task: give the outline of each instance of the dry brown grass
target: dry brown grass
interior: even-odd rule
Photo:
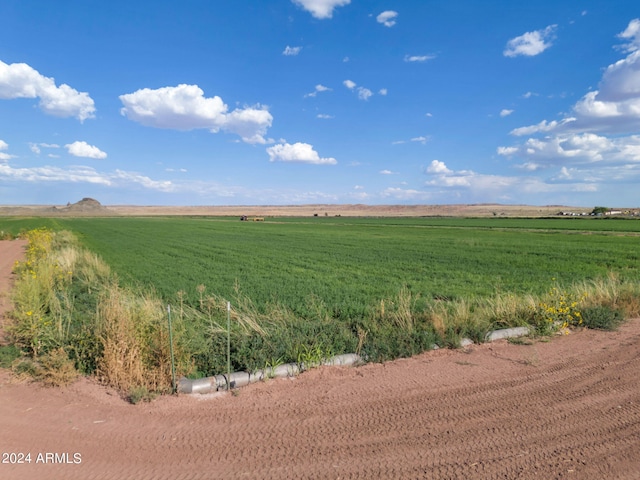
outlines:
[[[240,217],[244,215],[252,217],[295,216],[356,216],[405,217],[432,216],[501,217],[539,217],[555,215],[560,211],[572,211],[577,213],[590,212],[590,208],[562,206],[541,206],[485,204],[419,205],[373,205],[351,204],[314,204],[310,205],[264,206],[141,206],[121,205],[105,206],[98,209],[82,211],[74,210],[68,211],[62,206],[10,206],[0,207],[0,216],[17,215],[60,216],[128,216],[195,215]]]

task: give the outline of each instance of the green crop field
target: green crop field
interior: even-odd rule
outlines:
[[[109,274],[78,252],[76,264],[65,273],[57,265],[27,272],[25,286],[44,285],[42,296],[35,296],[24,286],[20,310],[15,316],[21,329],[20,347],[35,354],[45,345],[62,348],[80,370],[110,375],[122,363],[118,355],[145,350],[150,370],[166,372],[166,343],[165,305],[174,305],[183,373],[196,376],[217,374],[225,369],[228,314],[234,318],[230,328],[230,360],[234,369],[249,371],[282,362],[318,361],[334,353],[360,352],[368,359],[382,360],[415,354],[437,346],[457,346],[463,335],[482,342],[489,329],[532,324],[540,335],[551,333],[556,325],[592,325],[612,327],[622,315],[640,315],[640,220],[589,218],[571,219],[353,218],[332,217],[270,218],[263,222],[241,222],[234,218],[196,217],[116,217],[110,218],[0,218],[1,237],[38,227],[73,232],[83,247],[101,257]],[[137,331],[131,338],[114,333],[123,331]],[[56,236],[39,230],[41,240]],[[95,283],[98,278],[109,279],[101,287]],[[227,300],[233,305],[227,314]]]
[[[234,218],[210,218],[166,217],[162,218],[96,218],[0,219],[0,230],[10,231],[42,225],[76,232],[83,244],[103,258],[126,284],[152,286],[167,302],[175,302],[181,290],[184,301],[195,305],[198,299],[197,285],[205,285],[206,292],[232,299],[236,287],[257,305],[280,303],[303,315],[310,296],[320,299],[336,318],[358,316],[382,299],[391,297],[404,287],[424,300],[470,298],[507,292],[539,294],[547,290],[554,279],[561,284],[606,276],[612,271],[625,280],[640,281],[640,220],[582,218],[550,219],[364,218],[293,218],[269,219],[265,222],[241,222]]]

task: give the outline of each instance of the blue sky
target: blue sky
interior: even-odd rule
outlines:
[[[561,1],[293,0],[185,0],[181,1],[1,0],[0,17],[0,204],[62,204],[90,196],[107,205],[271,205],[325,203],[411,204],[486,203],[637,207],[640,201],[640,2],[609,0]]]

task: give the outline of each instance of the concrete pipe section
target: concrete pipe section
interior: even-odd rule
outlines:
[[[221,374],[211,377],[196,379],[181,378],[178,383],[178,392],[189,394],[203,394],[241,387],[271,378],[285,378],[295,376],[308,368],[303,364],[288,363],[251,372],[235,372],[228,375]],[[490,342],[501,339],[519,337],[529,335],[532,330],[528,327],[516,327],[489,332],[485,337],[485,341]],[[352,366],[364,363],[365,359],[354,353],[337,355],[323,361],[320,365],[327,366]],[[465,347],[474,343],[471,339],[463,338],[461,342],[461,347]],[[439,348],[435,344],[433,348]]]
[[[198,379],[193,379],[181,378],[178,383],[178,392],[192,394],[202,394],[227,390],[227,383],[231,389],[246,386],[246,385],[271,378],[285,378],[295,376],[305,370],[304,365],[300,366],[294,363],[288,363],[251,372],[234,372],[229,375],[229,383],[227,380],[227,375],[219,375]],[[324,365],[336,365],[351,366],[362,362],[360,356],[355,354],[345,354],[332,357],[321,364]]]

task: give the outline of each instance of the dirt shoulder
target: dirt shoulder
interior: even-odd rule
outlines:
[[[635,319],[614,332],[579,330],[569,335],[527,345],[510,344],[504,340],[456,351],[440,350],[384,364],[369,364],[358,368],[322,367],[290,379],[276,379],[246,387],[232,394],[166,396],[147,404],[131,405],[113,391],[84,378],[65,388],[46,388],[39,385],[14,382],[7,370],[0,370],[0,479],[167,479],[258,478],[262,479],[307,478],[409,478],[636,479],[640,470],[640,321]],[[0,246],[0,258],[6,259],[4,246]]]

